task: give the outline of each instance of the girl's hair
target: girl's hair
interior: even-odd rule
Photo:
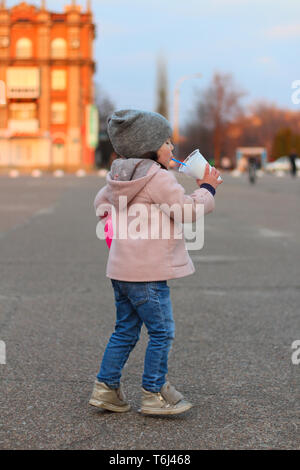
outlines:
[[[157,152],[151,151],[144,154],[143,154],[141,158],[151,159],[158,163],[162,168],[167,170],[167,169],[163,164],[158,161],[158,157]]]
[[[151,151],[144,154],[140,157],[138,158],[146,159],[150,159],[156,162],[164,169],[168,170],[164,165],[157,160],[158,159],[157,152]],[[116,154],[117,158],[125,158],[121,156],[122,155]]]

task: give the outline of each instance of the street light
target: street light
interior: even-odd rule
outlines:
[[[173,137],[173,141],[176,145],[180,143],[179,122],[179,103],[180,87],[182,83],[188,79],[194,78],[198,77],[198,78],[202,77],[202,74],[198,73],[194,73],[196,74],[187,75],[183,76],[177,80],[175,87],[174,94],[174,116]]]

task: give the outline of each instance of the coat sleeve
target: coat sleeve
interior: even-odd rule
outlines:
[[[215,201],[214,197],[209,190],[202,188],[197,189],[190,195],[186,195],[183,186],[179,184],[174,174],[169,171],[163,170],[157,172],[148,184],[147,187],[148,194],[154,204],[158,204],[161,210],[162,210],[171,218],[176,222],[183,223],[190,223],[196,221],[203,213],[202,204],[204,207],[204,214],[207,214],[213,211],[215,207]],[[174,209],[170,209],[173,205]]]
[[[96,214],[99,218],[104,225],[111,214],[111,204],[108,199],[106,193],[107,189],[107,185],[100,189],[95,198],[94,203],[94,207]]]

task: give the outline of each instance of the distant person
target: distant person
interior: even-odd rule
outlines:
[[[256,181],[257,161],[257,158],[254,156],[250,156],[248,159],[248,170],[249,180],[251,184],[254,184]]]
[[[195,269],[185,246],[184,237],[174,238],[174,218],[156,206],[164,204],[170,207],[177,204],[182,211],[185,204],[190,207],[193,221],[197,219],[197,204],[204,204],[204,214],[212,212],[215,206],[215,194],[220,173],[213,167],[210,173],[208,164],[203,179],[196,182],[200,187],[190,195],[185,195],[185,190],[177,181],[172,172],[168,171],[174,147],[171,141],[172,131],[170,124],[164,117],[156,113],[133,110],[121,110],[113,114],[108,122],[108,133],[116,154],[123,157],[115,159],[107,176],[107,185],[98,192],[94,202],[96,213],[104,224],[114,208],[116,212],[116,236],[119,232],[120,196],[123,207],[122,211],[127,217],[133,204],[143,204],[148,222],[155,226],[157,214],[163,216],[166,223],[170,224],[169,238],[133,238],[125,221],[125,236],[112,239],[107,266],[106,275],[111,281],[114,292],[117,319],[115,329],[107,345],[89,403],[94,406],[116,412],[125,412],[131,409],[122,390],[121,376],[124,365],[139,339],[141,328],[144,323],[148,331],[149,340],[144,363],[144,372],[142,380],[142,405],[140,410],[143,414],[172,415],[184,412],[193,406],[166,379],[168,368],[168,356],[174,337],[175,329],[169,287],[166,280],[185,277],[194,273]],[[128,205],[124,206],[124,196]]]
[[[227,171],[231,169],[232,165],[230,158],[226,156],[225,156],[223,157],[222,158],[221,163],[221,167],[223,170],[227,170]]]
[[[291,175],[294,177],[296,177],[297,173],[296,158],[297,160],[298,156],[296,152],[296,149],[292,149],[292,151],[290,155],[289,156],[291,167]]]

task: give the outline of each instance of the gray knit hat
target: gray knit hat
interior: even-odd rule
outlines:
[[[151,151],[156,152],[172,134],[171,124],[161,115],[157,113],[130,109],[116,111],[108,120],[108,134],[115,152],[126,158],[141,157],[146,153]]]

